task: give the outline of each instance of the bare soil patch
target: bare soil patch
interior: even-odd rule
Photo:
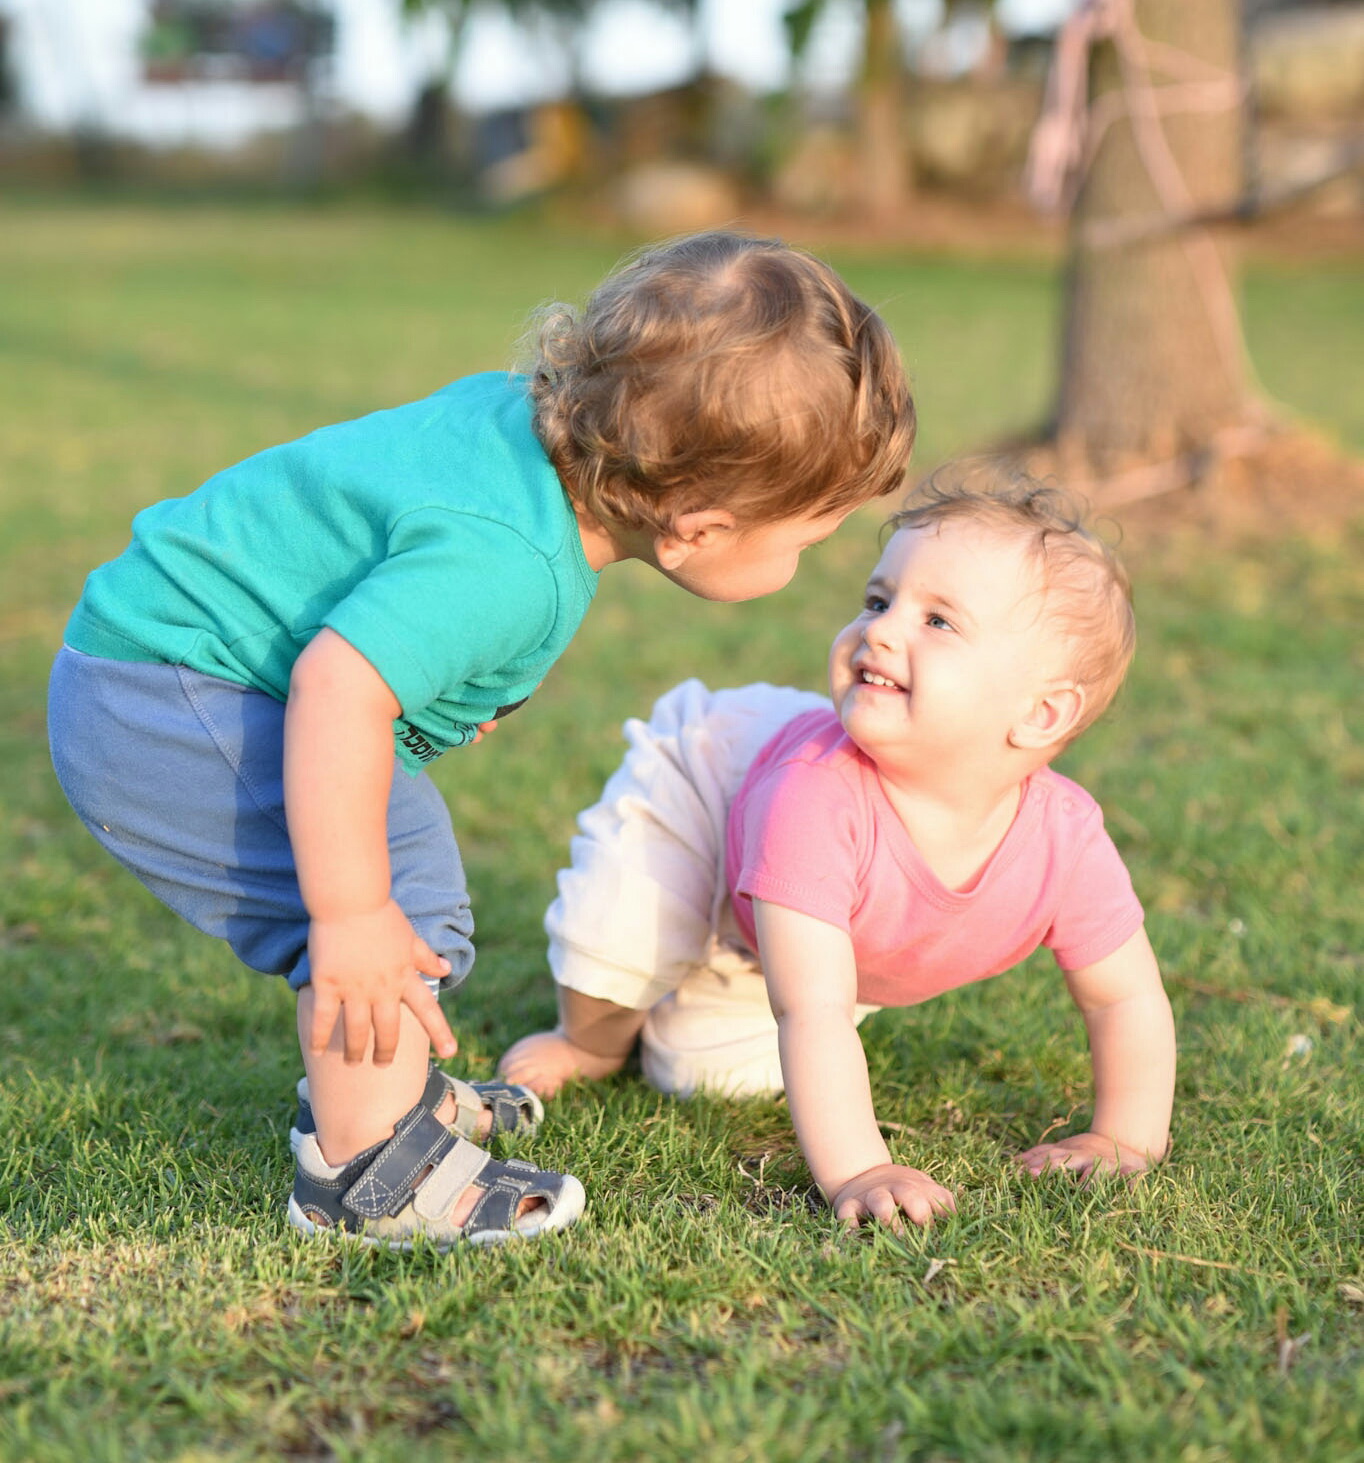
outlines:
[[[1296,536],[1331,545],[1364,526],[1364,460],[1346,455],[1320,435],[1292,427],[1257,433],[1244,450],[1224,453],[1212,450],[1167,464],[1135,464],[1107,478],[1094,478],[1057,444],[1044,442],[1016,448],[1009,454],[1036,477],[1052,477],[1082,488],[1098,512],[1119,522],[1128,549],[1151,550],[1174,540],[1199,542],[1209,549],[1235,549]],[[1137,497],[1132,492],[1144,482],[1148,491]]]

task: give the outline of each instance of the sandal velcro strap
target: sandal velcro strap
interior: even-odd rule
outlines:
[[[420,1101],[421,1105],[433,1113],[439,1108],[452,1082],[456,1080],[449,1077],[432,1061],[428,1067],[427,1078]]]
[[[419,1186],[422,1191],[435,1179],[442,1161],[450,1151],[466,1149],[486,1161],[487,1154],[463,1140],[455,1139],[425,1106],[419,1103],[400,1119],[395,1128],[394,1135],[370,1160],[357,1180],[342,1197],[342,1204],[364,1219],[377,1219],[396,1215],[411,1202],[418,1191],[415,1181],[427,1172],[429,1177]],[[463,1180],[467,1186],[472,1173]]]
[[[546,1172],[523,1160],[510,1159],[505,1161],[490,1160],[477,1181],[484,1191],[474,1206],[465,1222],[465,1229],[471,1236],[483,1231],[505,1231],[514,1227],[518,1207],[523,1199],[541,1198],[553,1209],[563,1186],[563,1176]]]
[[[491,1114],[491,1124],[487,1137],[505,1133],[534,1132],[543,1114],[543,1109],[530,1089],[520,1085],[501,1082],[485,1082],[473,1084],[438,1073],[442,1076],[443,1088],[452,1091],[460,1113],[452,1127],[466,1137],[476,1137],[478,1121],[485,1109]]]
[[[503,1134],[533,1135],[544,1117],[543,1106],[533,1091],[525,1086],[496,1081],[473,1083],[454,1078],[432,1063],[429,1068],[420,1103],[433,1112],[440,1108],[448,1093],[454,1097],[456,1114],[449,1127],[456,1135],[480,1141],[479,1128],[484,1111],[490,1113],[491,1123],[487,1137]],[[316,1132],[316,1123],[310,1101],[307,1081],[304,1077],[297,1086],[298,1107],[290,1133],[290,1145],[296,1154],[305,1136]]]
[[[485,1170],[495,1163],[486,1152],[465,1139],[451,1138],[451,1146],[427,1178],[422,1181],[413,1199],[413,1210],[417,1217],[428,1224],[445,1220],[459,1198],[474,1180],[481,1181]],[[467,1220],[463,1226],[466,1236],[471,1229]]]

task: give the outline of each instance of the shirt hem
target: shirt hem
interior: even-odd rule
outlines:
[[[1064,953],[1053,949],[1053,955],[1062,971],[1074,972],[1095,964],[1113,954],[1144,925],[1144,910],[1129,911],[1102,935],[1093,937],[1082,946],[1067,949]]]
[[[752,874],[744,869],[736,883],[735,894],[750,899],[759,899],[779,905],[831,925],[846,933],[851,933],[851,918],[847,910],[819,906],[808,898],[808,891],[775,879]]]

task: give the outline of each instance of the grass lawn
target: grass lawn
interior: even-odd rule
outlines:
[[[77,825],[50,775],[43,736],[45,671],[86,571],[124,546],[131,514],[249,453],[325,423],[421,395],[464,371],[504,365],[527,309],[548,297],[580,298],[618,252],[602,242],[419,216],[33,206],[0,214],[0,734],[7,771],[0,786],[0,1122],[8,1135],[0,1180],[0,1459],[640,1459],[1188,1460],[1364,1460],[1364,1099],[1359,1076],[1363,534],[1229,552],[1150,554],[1136,568],[1143,645],[1123,702],[1061,765],[1096,792],[1131,866],[1176,1008],[1181,1056],[1173,1158],[1138,1188],[1019,1179],[1007,1159],[1054,1123],[1083,1125],[1090,1093],[1083,1030],[1047,961],[913,1009],[879,1014],[864,1030],[878,1106],[895,1153],[959,1190],[960,1215],[926,1233],[843,1236],[814,1202],[783,1106],[762,1101],[668,1101],[630,1075],[558,1100],[533,1155],[585,1178],[591,1209],[582,1225],[542,1245],[397,1256],[301,1239],[285,1223],[290,1093],[299,1069],[288,993],[166,915]],[[619,723],[682,677],[821,685],[828,638],[851,615],[874,552],[876,513],[863,514],[813,555],[790,591],[746,607],[705,606],[632,565],[608,574],[587,626],[529,709],[482,746],[437,764],[466,855],[480,928],[480,968],[453,1004],[461,1075],[487,1076],[504,1045],[552,1017],[539,923],[573,824],[620,755]],[[918,381],[922,467],[1034,421],[1049,397],[1057,281],[1043,265],[838,257],[853,286],[883,305]],[[1261,380],[1290,406],[1364,451],[1364,392],[1357,357],[1364,277],[1341,266],[1251,272],[1245,314]]]

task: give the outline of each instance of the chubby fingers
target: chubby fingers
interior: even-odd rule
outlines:
[[[340,999],[333,994],[320,989],[314,984],[314,1004],[308,1039],[309,1052],[318,1056],[327,1050],[342,1009]]]
[[[1135,1175],[1145,1171],[1148,1162],[1140,1155],[1118,1144],[1074,1146],[1063,1144],[1042,1144],[1016,1156],[1014,1162],[1035,1178],[1053,1170],[1067,1170],[1078,1180],[1087,1181],[1103,1173],[1114,1173],[1124,1176]]]
[[[391,1064],[396,1053],[400,1030],[400,1004],[395,1001],[371,1005],[370,1012],[373,1035],[372,1060],[376,1066],[386,1066]],[[351,1060],[348,1048],[347,1061]]]
[[[308,1051],[320,1055],[328,1049],[339,1022],[341,1027],[344,1059],[348,1064],[359,1064],[372,1054],[374,1065],[387,1066],[394,1060],[400,1037],[401,1023],[399,1002],[370,1003],[354,997],[342,1003],[335,995],[315,988],[314,1008],[308,1035]],[[436,998],[419,975],[413,974],[400,1003],[408,1006],[421,1024],[438,1055],[445,1060],[457,1052],[457,1042]]]
[[[1068,1151],[1049,1144],[1041,1144],[1014,1156],[1013,1163],[1026,1171],[1033,1177],[1037,1177],[1052,1168],[1069,1167],[1067,1160],[1073,1156]]]
[[[866,1218],[885,1224],[894,1232],[901,1232],[905,1217],[918,1227],[930,1227],[938,1214],[956,1212],[956,1202],[952,1192],[925,1177],[918,1179],[888,1179],[836,1199],[835,1217],[852,1228]]]
[[[414,936],[413,961],[417,972],[435,979],[441,979],[450,974],[451,966],[449,960],[435,953],[426,941]]]
[[[899,1216],[886,1188],[880,1187],[845,1199],[835,1207],[835,1217],[849,1228],[854,1228],[864,1219],[880,1219],[897,1232],[901,1227]]]
[[[892,1197],[898,1209],[916,1225],[923,1227],[931,1225],[937,1215],[956,1212],[955,1197],[950,1190],[930,1180],[925,1179],[915,1183],[894,1183],[889,1186]]]
[[[401,1000],[414,1015],[430,1040],[436,1055],[445,1060],[454,1056],[457,1050],[457,1042],[437,998],[419,974],[414,974],[408,981]],[[448,961],[440,960],[445,969],[441,973],[448,973],[450,967]],[[379,1061],[377,1040],[375,1062]]]
[[[409,977],[401,998],[417,1018],[432,1043],[437,1055],[444,1059],[455,1055],[457,1043],[436,997],[421,976],[440,979],[450,974],[452,968],[448,959],[435,953],[425,941],[416,936],[413,954],[416,973]]]
[[[1077,1178],[1085,1177],[1097,1161],[1096,1154],[1078,1151],[1054,1144],[1042,1144],[1016,1156],[1014,1163],[1036,1178],[1050,1171],[1068,1170]]]
[[[372,1008],[368,1002],[358,998],[351,998],[344,1003],[341,1010],[341,1018],[343,1033],[343,1054],[345,1063],[352,1065],[363,1062],[369,1049],[371,1033],[374,1028],[372,1018]]]

